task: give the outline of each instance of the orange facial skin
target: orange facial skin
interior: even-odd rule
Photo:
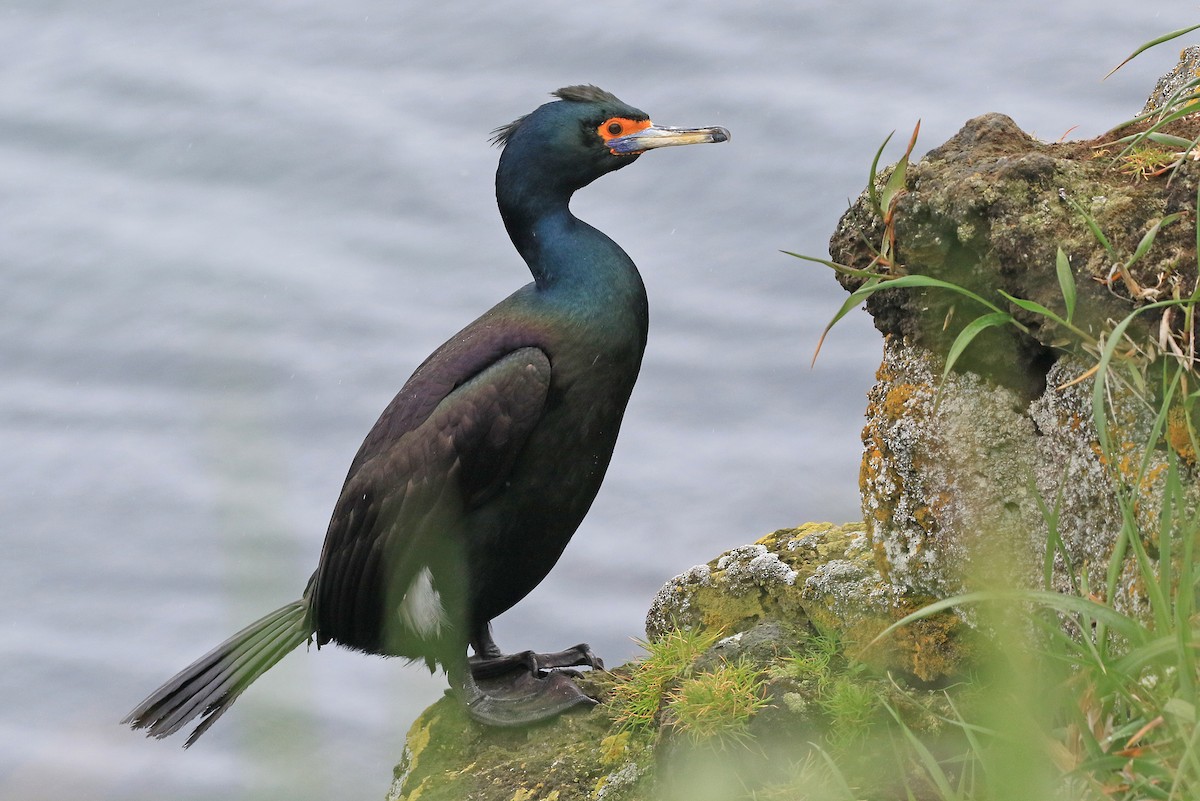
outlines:
[[[649,128],[652,124],[650,120],[635,120],[619,117],[614,117],[606,120],[597,127],[597,132],[603,141],[607,142],[613,139],[624,136]],[[634,155],[632,154],[622,154],[615,151],[609,151],[616,155]]]

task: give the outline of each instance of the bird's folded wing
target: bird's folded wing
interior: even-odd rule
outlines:
[[[385,650],[386,619],[425,568],[443,575],[454,570],[466,532],[459,531],[469,510],[485,503],[504,486],[516,459],[545,410],[552,368],[544,351],[528,346],[506,354],[451,391],[422,423],[360,464],[347,479],[330,524],[312,591],[314,620],[319,643],[331,639],[368,651]],[[442,586],[440,591],[453,594],[453,588]]]

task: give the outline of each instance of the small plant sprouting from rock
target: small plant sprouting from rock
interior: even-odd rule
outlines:
[[[804,682],[812,682],[819,691],[827,685],[832,675],[831,664],[842,650],[840,639],[830,635],[816,635],[805,640],[805,649],[793,653],[784,659],[778,672],[782,676]]]
[[[1181,152],[1160,147],[1146,146],[1133,149],[1118,157],[1121,172],[1146,180],[1163,176],[1179,163],[1181,158],[1187,156],[1190,151],[1190,142],[1173,136],[1170,140],[1189,146],[1187,150]],[[1107,151],[1097,151],[1098,156],[1105,155]]]
[[[885,701],[892,693],[892,687],[883,679],[869,675],[865,665],[847,659],[845,643],[836,637],[827,635],[816,635],[806,641],[804,649],[785,658],[773,672],[776,677],[790,679],[798,683],[804,692],[785,695],[785,703],[799,711],[814,706],[823,713],[828,722],[824,738],[835,748],[846,746],[864,738],[879,719]]]
[[[747,742],[749,738],[747,727],[754,714],[768,703],[763,691],[765,680],[759,668],[747,661],[722,662],[713,668],[699,671],[694,668],[697,659],[720,639],[721,631],[705,632],[675,628],[657,640],[639,643],[647,650],[647,657],[635,665],[628,680],[615,688],[610,703],[618,737],[652,731],[660,725],[686,737],[693,742]]]
[[[620,730],[644,731],[653,729],[668,691],[682,679],[690,677],[694,661],[721,637],[721,631],[697,631],[689,629],[673,629],[657,640],[637,642],[647,651],[647,657],[634,666],[628,681],[618,684],[609,703],[613,710],[614,721]]]
[[[695,742],[738,743],[747,745],[750,740],[748,725],[754,714],[769,703],[762,694],[765,683],[760,670],[750,662],[740,660],[732,663],[723,663],[711,671],[700,673],[682,681],[666,698],[665,719],[673,729]]]

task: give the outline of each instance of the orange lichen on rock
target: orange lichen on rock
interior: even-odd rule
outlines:
[[[880,406],[883,414],[890,419],[898,419],[908,413],[911,407],[914,394],[923,389],[927,391],[927,389],[911,383],[899,383],[890,386]]]
[[[1195,428],[1183,407],[1175,406],[1168,414],[1166,433],[1166,439],[1170,446],[1181,459],[1190,466],[1196,466],[1197,460],[1195,433]]]

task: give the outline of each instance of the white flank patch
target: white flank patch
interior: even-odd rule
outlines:
[[[443,624],[445,613],[440,596],[434,586],[431,571],[426,567],[414,578],[403,598],[398,611],[400,618],[406,626],[418,635],[429,636],[439,632]]]

